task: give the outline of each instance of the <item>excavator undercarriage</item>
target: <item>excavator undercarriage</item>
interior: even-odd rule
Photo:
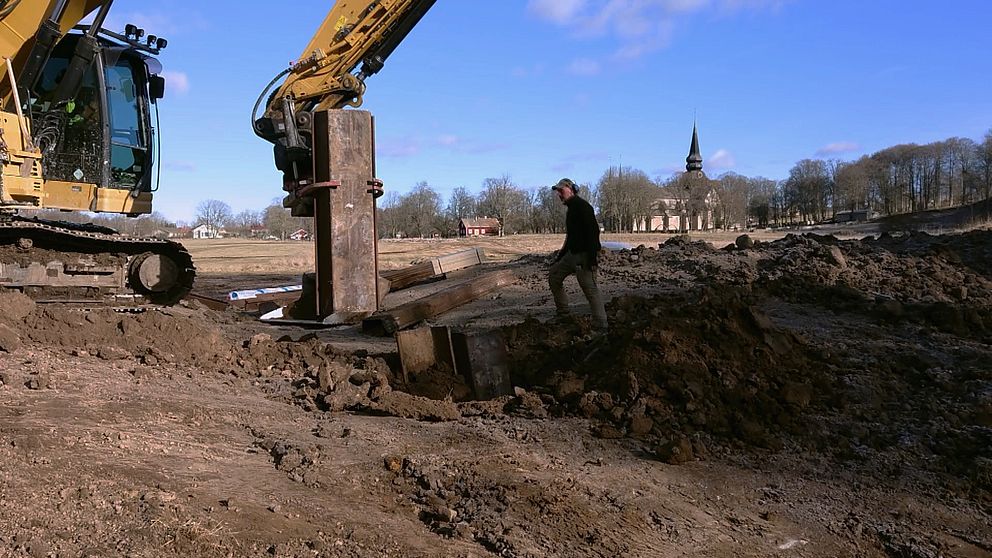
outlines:
[[[0,216],[0,289],[21,291],[39,302],[53,302],[124,305],[149,303],[163,305],[175,304],[191,290],[195,274],[191,257],[181,244],[164,239],[123,237],[108,228],[11,216]]]

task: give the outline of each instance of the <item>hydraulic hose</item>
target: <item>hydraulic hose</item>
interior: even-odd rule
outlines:
[[[3,19],[13,11],[22,0],[0,0],[0,19]]]
[[[268,141],[272,141],[271,139],[264,136],[257,125],[257,111],[263,100],[278,81],[290,73],[291,68],[287,68],[281,72],[270,81],[263,90],[256,101],[252,110],[251,117],[251,125],[254,132],[257,136]]]

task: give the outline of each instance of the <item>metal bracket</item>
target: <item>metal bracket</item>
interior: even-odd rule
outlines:
[[[342,185],[341,180],[327,180],[329,181],[317,182],[305,186],[298,190],[296,195],[299,197],[304,197],[313,195],[318,190],[327,188],[325,189],[335,190]]]
[[[367,181],[367,185],[371,187],[367,191],[367,193],[372,194],[373,198],[378,198],[385,194],[384,193],[383,183],[381,179],[373,178]]]

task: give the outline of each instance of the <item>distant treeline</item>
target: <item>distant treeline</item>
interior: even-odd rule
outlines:
[[[980,141],[956,137],[924,145],[908,144],[893,146],[854,161],[807,159],[797,162],[784,180],[745,176],[730,172],[709,180],[687,182],[680,172],[670,177],[652,179],[640,169],[609,167],[595,184],[582,185],[579,193],[594,205],[605,230],[616,232],[643,230],[643,224],[660,211],[659,199],[684,199],[684,210],[710,210],[717,228],[746,228],[822,222],[836,217],[838,212],[864,210],[869,214],[890,215],[963,205],[992,198],[992,129]],[[427,182],[420,182],[404,195],[391,190],[379,200],[377,220],[380,237],[430,237],[456,234],[459,218],[492,217],[500,221],[504,234],[527,233],[563,233],[565,209],[549,187],[526,189],[517,185],[508,175],[483,179],[481,190],[473,194],[465,186],[455,187],[447,201]],[[206,199],[197,206],[193,223],[173,223],[158,213],[131,219],[121,216],[44,212],[48,217],[76,221],[93,221],[127,233],[140,235],[204,224],[241,236],[272,236],[283,239],[301,228],[311,232],[312,219],[291,217],[278,203],[259,211],[247,210],[234,215],[227,202]]]

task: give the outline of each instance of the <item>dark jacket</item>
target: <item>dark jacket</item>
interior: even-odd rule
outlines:
[[[576,194],[566,202],[566,238],[562,249],[559,253],[559,260],[566,252],[587,254],[589,265],[596,265],[596,258],[602,247],[599,238],[599,227],[593,207],[585,200]]]

